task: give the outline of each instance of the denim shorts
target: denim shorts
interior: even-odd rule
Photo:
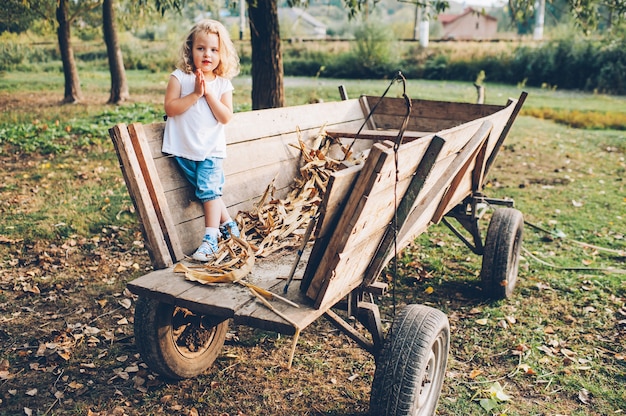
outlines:
[[[223,169],[223,158],[208,158],[202,161],[194,161],[179,157],[174,157],[187,180],[194,186],[196,196],[202,203],[216,199],[222,196],[222,191],[225,180]]]

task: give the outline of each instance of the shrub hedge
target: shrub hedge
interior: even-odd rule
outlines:
[[[509,84],[523,84],[531,86],[592,91],[618,95],[626,95],[626,32],[601,39],[593,39],[574,36],[566,36],[543,43],[521,42],[506,49],[493,47],[490,54],[490,44],[474,45],[468,44],[466,49],[480,48],[480,53],[459,53],[459,49],[448,48],[443,44],[432,44],[426,51],[412,45],[403,45],[384,36],[372,36],[372,30],[362,30],[363,35],[350,43],[350,47],[340,51],[329,51],[324,47],[310,47],[300,44],[293,45],[283,41],[283,59],[285,75],[298,76],[357,79],[384,79],[401,70],[407,77],[417,79],[474,81],[481,70],[485,72],[487,81]],[[0,43],[0,71],[28,71],[29,64],[58,62],[59,54],[54,45],[25,45],[14,39],[7,39]],[[140,47],[135,43],[122,46],[126,68],[168,72],[172,70],[174,58],[170,48],[162,43],[143,40]],[[105,47],[97,41],[74,53],[78,60],[88,62],[93,66],[107,67]],[[250,73],[250,55],[241,49],[242,74]]]

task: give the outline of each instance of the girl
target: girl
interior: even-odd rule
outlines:
[[[198,249],[193,253],[192,258],[203,262],[211,260],[218,247],[218,235],[228,239],[231,234],[238,237],[240,233],[236,224],[231,218],[221,197],[225,178],[222,166],[223,160],[226,156],[226,143],[224,125],[230,121],[233,115],[232,92],[234,88],[230,80],[239,73],[239,57],[224,25],[214,20],[204,20],[194,25],[188,34],[180,50],[180,55],[176,70],[170,76],[165,95],[164,106],[167,117],[162,151],[174,156],[184,175],[194,187],[196,195],[203,205],[205,220],[205,235]]]

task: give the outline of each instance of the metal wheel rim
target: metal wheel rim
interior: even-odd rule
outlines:
[[[440,373],[442,360],[443,340],[441,335],[439,335],[433,344],[428,357],[428,361],[423,376],[420,381],[419,392],[415,401],[415,415],[420,415],[432,408],[433,410],[438,398],[437,395],[433,395],[433,386],[439,385],[439,379],[443,376]]]
[[[204,354],[214,338],[216,334],[216,327],[205,328],[202,324],[204,320],[202,316],[196,315],[187,309],[176,306],[172,312],[172,324],[169,333],[172,339],[172,344],[180,355],[188,359],[194,359]],[[206,340],[202,345],[198,345],[196,351],[192,351],[189,347],[184,345],[182,336],[187,328],[196,331],[206,333]],[[183,315],[181,320],[181,314]]]

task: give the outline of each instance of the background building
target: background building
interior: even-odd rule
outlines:
[[[473,8],[469,7],[459,14],[439,14],[438,21],[442,24],[443,30],[441,37],[443,39],[466,40],[485,40],[494,39],[496,36],[498,22],[496,18]]]

